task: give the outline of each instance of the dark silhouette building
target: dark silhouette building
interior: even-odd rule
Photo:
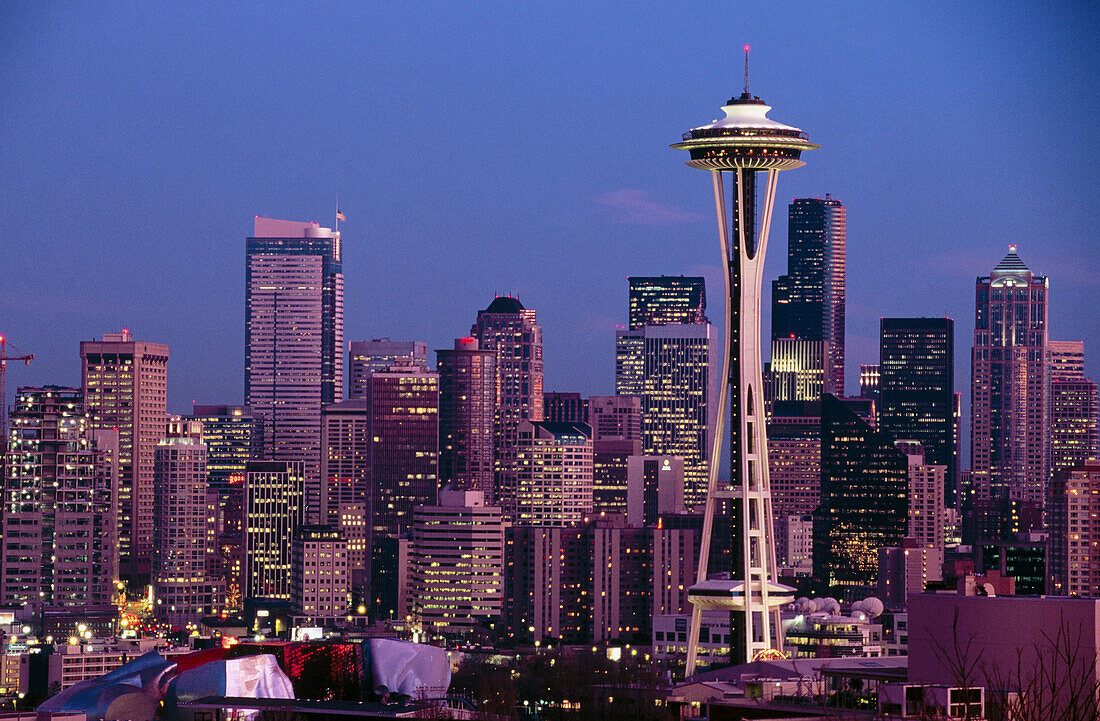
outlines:
[[[1013,498],[1042,506],[1048,479],[1049,357],[1047,316],[1049,289],[1047,278],[1033,274],[1016,253],[1016,245],[1010,245],[1008,253],[987,276],[976,279],[974,342],[972,350],[971,426],[972,486],[975,500]]]
[[[789,339],[824,342],[824,391],[839,397],[844,396],[845,328],[846,208],[837,200],[827,193],[825,198],[797,198],[789,205],[788,228],[788,272],[772,283],[772,340]]]
[[[825,393],[821,406],[821,505],[814,514],[813,543],[814,585],[821,591],[851,600],[874,590],[878,573],[877,556],[879,548],[901,546],[908,530],[908,459],[894,444],[890,435],[874,429],[834,396]]]
[[[543,420],[551,422],[576,423],[588,423],[588,400],[582,397],[580,393],[574,392],[544,392]]]
[[[921,444],[927,465],[946,465],[944,497],[946,506],[955,506],[958,468],[955,444],[953,365],[953,320],[949,318],[883,318],[881,322],[879,378],[878,428],[896,440],[915,440]]]
[[[497,395],[496,352],[481,349],[477,340],[471,337],[456,339],[452,350],[437,349],[437,371],[439,375],[439,473],[441,485],[450,485],[456,490],[479,490],[487,493],[491,491],[494,474],[494,419]]]

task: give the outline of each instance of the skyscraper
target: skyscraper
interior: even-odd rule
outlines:
[[[349,567],[347,543],[340,530],[331,525],[302,525],[294,529],[293,539],[290,599],[292,606],[314,623],[330,625],[336,620],[347,616],[349,601]]]
[[[828,351],[828,344],[823,341],[804,340],[796,338],[780,338],[772,341],[770,366],[771,398],[775,401],[814,401],[819,399],[825,387],[825,373],[824,366]]]
[[[1100,460],[1089,460],[1075,467],[1056,470],[1051,485],[1050,505],[1048,509],[1049,549],[1048,565],[1049,575],[1047,593],[1060,596],[1077,595],[1094,597],[1100,595],[1100,529],[1096,519],[1100,514]]]
[[[705,281],[703,277],[667,276],[651,277],[629,277],[629,330],[636,330],[648,325],[663,325],[673,323],[693,324],[707,323]]]
[[[437,350],[437,371],[439,375],[439,473],[441,485],[451,485],[455,490],[491,492],[494,476],[494,418],[497,394],[496,352],[480,349],[477,339],[467,337],[454,340],[454,350]]]
[[[579,423],[587,423],[589,402],[577,392],[546,392],[543,396],[544,400],[543,411],[543,419],[552,422]]]
[[[315,521],[319,513],[321,492],[319,475],[321,406],[342,399],[343,375],[343,278],[339,232],[311,223],[267,219],[256,216],[254,235],[246,240],[246,277],[245,402],[265,424],[265,459],[302,462],[306,481],[306,519]]]
[[[213,505],[214,536],[207,560],[206,575],[210,582],[223,586],[227,609],[240,609],[243,562],[244,483],[248,461],[263,459],[263,422],[253,416],[251,407],[238,405],[201,405],[195,404],[190,419],[202,422],[202,442],[206,449],[206,471],[208,483],[209,504]]]
[[[593,396],[589,398],[587,422],[592,431],[593,449],[593,513],[626,513],[627,508],[629,457],[642,454],[642,436],[641,432],[642,400],[639,396]],[[682,473],[679,480],[682,487]]]
[[[777,401],[767,422],[768,458],[777,555],[790,565],[795,555],[789,541],[793,536],[800,539],[804,536],[805,519],[817,509],[821,502],[821,397],[813,401]],[[862,420],[874,427],[873,402],[869,399],[838,399]]]
[[[277,598],[289,600],[291,591],[292,543],[294,530],[303,522],[304,479],[301,461],[250,461],[246,467],[244,542],[245,549],[244,596],[250,598]]]
[[[538,324],[535,309],[526,309],[516,297],[496,297],[485,310],[479,311],[470,335],[477,339],[480,349],[496,352],[497,397],[495,417],[495,475],[493,492],[490,498],[493,505],[501,507],[506,518],[511,519],[515,517],[516,483],[515,455],[518,438],[518,426],[521,421],[541,421],[543,417],[543,360],[542,327]]]
[[[727,396],[730,403],[730,484],[718,485],[716,472],[722,444],[719,439],[709,450],[709,475],[705,490],[704,525],[696,584],[689,592],[693,607],[687,650],[686,673],[694,674],[703,609],[719,609],[731,611],[731,663],[745,663],[759,651],[783,645],[779,608],[793,590],[775,582],[777,571],[771,516],[765,423],[766,403],[761,365],[760,304],[764,262],[779,172],[802,166],[801,152],[817,148],[802,130],[767,118],[770,107],[748,91],[748,50],[745,46],[745,91],[722,106],[725,117],[686,132],[672,147],[690,152],[689,166],[711,172],[725,284],[724,348],[715,437],[721,439]],[[707,578],[711,530],[717,503],[730,499],[735,506],[734,547],[740,550],[731,581]],[[765,177],[759,228],[756,222],[758,171]],[[725,178],[731,181],[731,195],[725,192]]]
[[[19,388],[9,421],[8,448],[3,459],[3,506],[2,523],[5,552],[0,558],[0,604],[24,605],[36,615],[48,607],[109,607],[118,575],[118,557],[115,497],[118,484],[118,432],[91,429],[80,389],[50,386]]]
[[[155,447],[163,435],[166,414],[168,345],[135,341],[127,329],[120,333],[104,334],[102,340],[81,342],[82,390],[92,429],[117,429],[119,434],[118,538],[120,557],[120,576],[136,589],[146,586],[150,580],[153,549],[153,468]]]
[[[215,613],[222,600],[222,593],[207,573],[207,559],[213,555],[215,517],[208,511],[207,448],[203,442],[201,421],[180,419],[177,415],[168,420],[163,439],[156,445],[154,461],[155,512],[153,584],[156,616],[171,625],[180,627]]]
[[[488,623],[499,619],[501,613],[504,560],[504,524],[499,507],[485,506],[483,493],[479,491],[441,491],[438,504],[419,506],[414,510],[409,553],[410,597],[413,615],[428,633],[468,633],[479,623]]]
[[[1051,351],[1050,373],[1049,426],[1050,470],[1053,475],[1060,470],[1076,467],[1089,459],[1096,458],[1100,452],[1100,436],[1097,425],[1100,408],[1100,394],[1097,384],[1084,376],[1083,341],[1051,341],[1047,344]]]
[[[617,394],[640,396],[642,408],[642,453],[646,455],[675,455],[684,457],[685,469],[684,503],[689,507],[701,507],[706,493],[709,449],[715,433],[719,383],[718,344],[713,327],[708,324],[671,324],[616,331],[617,350],[630,355],[632,367],[636,360],[637,374],[632,370],[616,378]],[[616,367],[623,368],[621,355]]]
[[[955,445],[954,399],[954,367],[953,320],[949,318],[881,318],[878,428],[896,440],[913,440],[920,443],[927,465],[945,465],[944,484],[944,501],[949,506],[955,506],[958,462]]]
[[[845,322],[846,207],[827,193],[825,198],[797,198],[789,205],[788,228],[788,272],[772,283],[772,339],[788,338],[825,342],[825,391],[839,397],[844,396]]]
[[[427,343],[412,341],[394,341],[388,338],[381,338],[368,341],[351,341],[349,353],[349,390],[348,397],[352,399],[364,397],[367,382],[371,373],[388,369],[398,358],[410,358],[420,365],[427,367]]]
[[[838,399],[826,393],[822,398],[821,451],[821,504],[814,514],[813,553],[814,582],[819,592],[833,594],[853,600],[873,591],[876,585],[879,547],[900,547],[908,532],[908,460],[887,434],[875,430]]]
[[[367,589],[370,574],[371,522],[371,420],[369,415],[370,405],[365,398],[347,400],[325,406],[322,412],[322,440],[321,477],[323,481],[322,507],[320,517],[322,524],[339,527],[346,548],[347,568],[350,586],[357,595],[362,595]]]
[[[1049,286],[1047,278],[1034,275],[1016,253],[1017,245],[1010,245],[1008,253],[987,277],[977,277],[974,340],[972,352],[971,429],[972,468],[971,481],[976,500],[1008,498],[1042,506],[1048,474],[1048,405],[1049,361],[1047,311]]]
[[[566,526],[580,523],[592,510],[592,447],[590,427],[583,423],[536,422],[521,421],[518,428],[517,465],[516,524],[540,526]]]
[[[408,359],[400,359],[386,371],[372,373],[367,386],[367,413],[369,422],[370,456],[371,517],[373,538],[394,537],[407,533],[415,506],[433,504],[437,501],[438,483],[438,432],[439,376]]]
[[[262,460],[263,446],[263,424],[255,419],[249,406],[235,405],[203,405],[195,404],[190,419],[201,422],[203,443],[207,448],[207,473],[210,484],[216,487],[242,482],[246,464],[251,459]]]

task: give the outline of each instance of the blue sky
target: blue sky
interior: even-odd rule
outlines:
[[[9,372],[9,385],[79,382],[78,341],[128,326],[138,338],[171,344],[169,410],[186,413],[191,402],[240,402],[243,392],[244,242],[254,215],[332,223],[337,193],[344,212],[345,338],[416,339],[446,349],[497,293],[516,293],[544,324],[547,389],[609,394],[613,388],[613,330],[626,316],[627,275],[706,273],[714,317],[720,312],[718,257],[708,178],[667,147],[685,130],[720,116],[719,106],[742,86],[741,46],[752,44],[751,90],[773,105],[772,118],[804,128],[823,149],[807,154],[807,167],[782,174],[766,283],[785,269],[786,203],[793,197],[832,194],[848,207],[848,379],[853,383],[859,363],[876,361],[879,317],[945,315],[956,318],[957,385],[968,389],[974,276],[988,273],[1013,242],[1033,271],[1050,276],[1052,338],[1085,340],[1088,369],[1100,375],[1100,267],[1096,232],[1097,152],[1092,138],[1100,91],[1093,54],[1099,10],[1070,4],[868,3],[392,3],[11,3],[0,4],[0,216],[6,225],[0,288],[0,331],[37,361]]]

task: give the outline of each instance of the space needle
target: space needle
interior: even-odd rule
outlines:
[[[745,81],[743,93],[723,106],[725,117],[683,133],[682,141],[670,146],[691,153],[687,165],[711,172],[725,285],[724,347],[715,431],[708,461],[708,483],[696,581],[688,590],[693,609],[687,651],[686,677],[695,672],[702,612],[710,609],[731,611],[731,663],[744,663],[783,645],[779,608],[793,600],[793,589],[778,584],[768,466],[760,340],[761,284],[779,171],[802,167],[801,152],[821,147],[810,142],[804,131],[767,118],[770,107],[748,91],[748,45],[745,49]],[[708,578],[708,563],[716,503],[722,499],[733,508],[733,578]],[[721,457],[727,397],[732,405],[730,429],[731,483],[718,483],[717,472]],[[758,179],[763,181],[759,228],[756,223]]]

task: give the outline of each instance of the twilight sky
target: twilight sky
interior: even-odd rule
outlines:
[[[707,274],[713,318],[719,318],[721,287],[709,177],[683,165],[686,154],[667,148],[683,131],[711,120],[742,84],[741,46],[752,44],[751,90],[774,107],[771,118],[804,128],[823,149],[806,154],[807,167],[781,174],[766,284],[785,269],[786,204],[792,197],[834,195],[848,207],[848,381],[854,385],[859,362],[876,362],[880,316],[948,315],[956,319],[956,388],[968,393],[974,277],[990,271],[1013,242],[1032,271],[1051,277],[1051,338],[1085,340],[1089,372],[1100,376],[1100,268],[1096,224],[1098,178],[1095,115],[1100,93],[1094,48],[1100,10],[1080,4],[852,3],[466,3],[0,3],[0,215],[6,228],[0,263],[0,332],[36,362],[10,369],[8,385],[79,384],[78,342],[128,326],[139,339],[170,343],[169,410],[188,413],[191,401],[239,403],[243,395],[244,241],[255,215],[332,224],[337,193],[344,213],[345,337],[427,340],[430,349],[449,347],[497,293],[516,293],[544,325],[547,390],[613,393],[613,332],[626,318],[627,275]]]

